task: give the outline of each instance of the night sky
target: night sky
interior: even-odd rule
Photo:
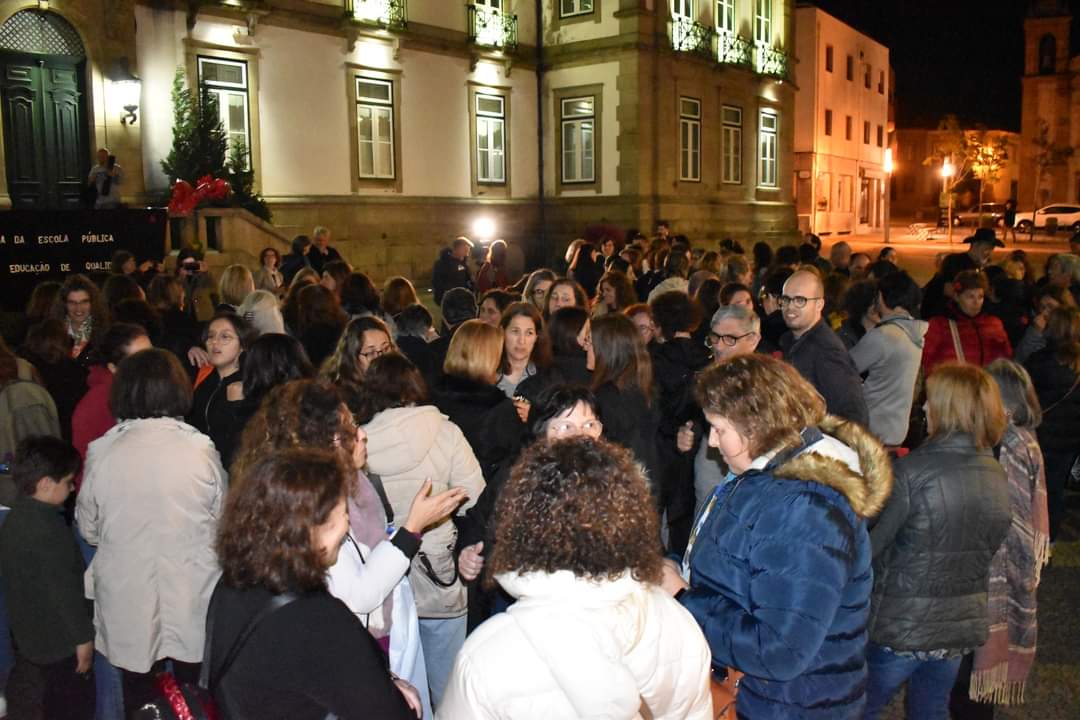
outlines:
[[[1025,0],[816,0],[813,4],[889,47],[891,63],[896,73],[897,127],[934,127],[946,113],[955,113],[964,124],[982,123],[993,129],[1020,131],[1021,79],[1023,71],[1023,22],[1029,3]],[[1080,35],[1076,18],[1080,0],[1070,0],[1074,18],[1071,42],[1076,49]]]

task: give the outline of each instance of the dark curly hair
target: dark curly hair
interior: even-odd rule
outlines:
[[[672,340],[677,332],[693,332],[700,324],[702,316],[702,310],[699,304],[688,296],[684,291],[672,290],[655,296],[649,303],[654,320],[666,340]]]
[[[491,586],[499,573],[539,571],[549,573],[567,569],[580,577],[615,579],[628,569],[638,581],[659,582],[662,561],[659,539],[659,521],[642,471],[628,450],[606,441],[581,437],[551,442],[539,441],[526,451],[512,469],[510,478],[500,495],[495,514],[495,545],[486,569],[485,583]]]
[[[276,594],[288,591],[306,592],[326,588],[326,562],[313,542],[313,530],[326,522],[331,512],[346,496],[351,474],[340,453],[312,448],[294,448],[264,454],[233,480],[217,538],[217,550],[225,585],[236,589],[262,587]]]
[[[244,475],[249,467],[256,465],[268,452],[290,448],[303,447],[340,451],[346,464],[350,463],[356,438],[356,428],[338,389],[324,382],[305,379],[287,382],[266,395],[258,410],[245,426],[230,474],[234,477]]]

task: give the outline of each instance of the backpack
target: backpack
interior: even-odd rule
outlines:
[[[32,365],[19,357],[17,361],[17,378],[0,387],[0,463],[4,466],[0,476],[0,504],[10,506],[16,495],[10,468],[19,442],[26,437],[41,435],[61,437],[58,415],[54,401],[46,389],[32,380]]]

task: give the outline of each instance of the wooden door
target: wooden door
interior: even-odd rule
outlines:
[[[78,209],[80,195],[89,167],[88,131],[83,88],[84,61],[80,58],[2,53],[0,57],[0,110],[3,116],[4,144],[9,193],[14,208]]]

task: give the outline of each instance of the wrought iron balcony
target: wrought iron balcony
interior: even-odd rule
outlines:
[[[672,46],[676,51],[700,54],[711,57],[713,53],[712,42],[715,31],[709,27],[685,18],[674,18],[672,22]]]
[[[478,6],[471,3],[467,5],[469,42],[479,45],[504,50],[515,50],[518,44],[517,29],[517,16],[506,13],[504,11],[486,6]]]
[[[407,15],[406,0],[344,0],[346,17],[359,22],[397,30],[405,29],[407,25]]]
[[[740,65],[748,67],[752,66],[753,56],[753,47],[750,42],[743,37],[729,32],[720,32],[718,36],[718,62],[726,64]]]
[[[788,54],[779,49],[759,44],[756,48],[756,58],[755,69],[759,74],[774,77],[783,80],[790,80],[790,60]]]

